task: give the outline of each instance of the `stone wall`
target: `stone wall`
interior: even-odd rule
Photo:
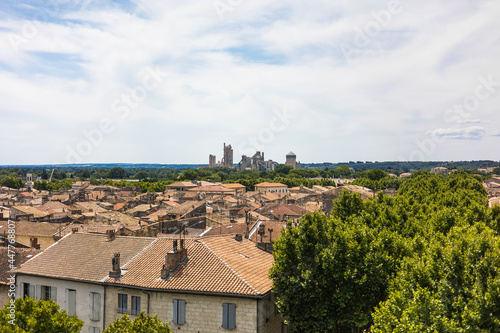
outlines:
[[[167,321],[173,332],[178,333],[183,332],[204,333],[219,332],[264,333],[280,332],[282,319],[280,315],[274,310],[272,299],[268,297],[271,302],[271,313],[266,321],[265,302],[261,300],[234,297],[158,292],[150,292],[150,315],[157,315],[162,322]],[[139,290],[110,287],[106,287],[106,325],[123,316],[115,311],[118,306],[118,293],[129,294],[129,310],[131,306],[131,296],[141,296],[141,310],[147,311],[147,295]],[[222,328],[223,303],[236,303],[236,329],[230,330]],[[186,323],[182,325],[176,325],[173,321],[173,299],[186,300]],[[259,321],[257,321],[257,306],[259,310]],[[131,315],[131,319],[136,317]]]

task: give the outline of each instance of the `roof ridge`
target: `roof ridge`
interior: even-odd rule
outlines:
[[[202,244],[214,255],[235,275],[242,281],[244,282],[244,284],[257,294],[260,294],[260,292],[247,281],[239,274],[228,264],[214,251],[205,243],[203,242],[199,242]]]

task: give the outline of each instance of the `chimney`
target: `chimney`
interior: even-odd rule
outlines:
[[[121,277],[120,258],[120,253],[115,253],[113,258],[112,259],[112,271],[109,272],[109,277],[115,278],[119,278]]]
[[[107,239],[108,241],[112,241],[116,238],[115,231],[113,230],[107,230],[106,233]]]
[[[21,253],[17,252],[15,252],[14,262],[14,266],[16,267],[20,265],[21,263]]]
[[[187,250],[184,246],[184,241],[185,240],[181,239],[181,247],[180,251],[177,247],[177,240],[173,240],[173,251],[168,252],[165,258],[165,263],[161,271],[161,278],[164,279],[168,278],[169,274],[171,274],[187,257]]]

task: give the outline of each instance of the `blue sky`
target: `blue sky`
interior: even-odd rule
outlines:
[[[405,0],[373,1],[271,1],[255,0],[163,1],[159,0],[111,1],[82,0],[21,1],[8,0],[0,3],[0,142],[2,149],[0,164],[84,163],[88,162],[207,163],[209,153],[221,157],[223,143],[232,144],[236,163],[243,154],[251,155],[257,150],[264,151],[267,157],[282,163],[291,149],[302,162],[318,162],[410,160],[499,160],[500,128],[500,20],[500,2],[491,0],[421,1],[417,3]]]

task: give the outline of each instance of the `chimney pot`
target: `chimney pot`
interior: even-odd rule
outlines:
[[[112,259],[112,271],[109,272],[109,276],[114,278],[118,278],[121,276],[120,259],[120,253],[115,253],[113,258]]]
[[[241,233],[240,235],[239,233],[235,235],[235,240],[238,241],[242,241],[243,237]]]

